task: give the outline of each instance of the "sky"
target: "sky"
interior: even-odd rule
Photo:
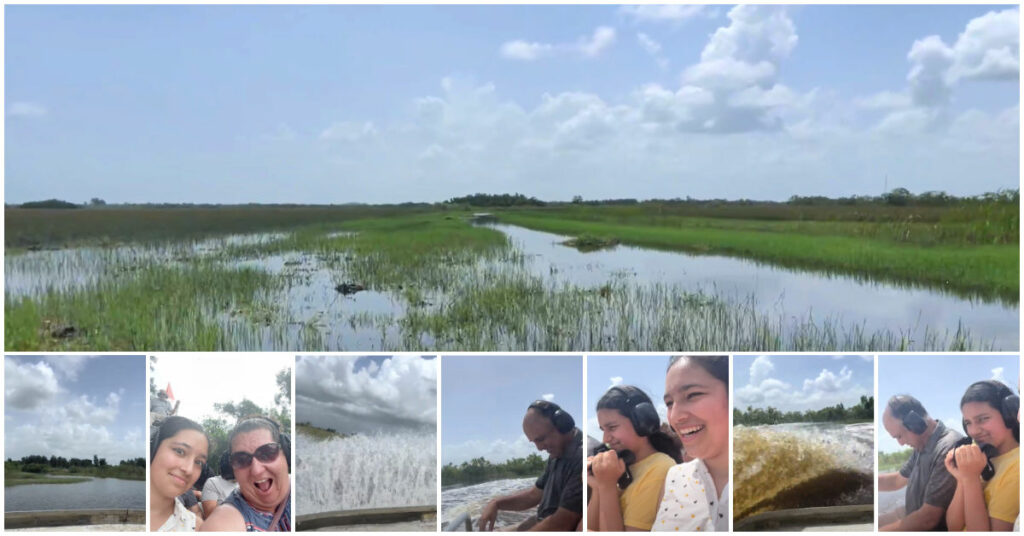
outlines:
[[[573,417],[579,428],[583,423],[582,356],[511,356],[491,355],[469,356],[441,356],[442,380],[442,464],[458,464],[480,456],[496,463],[538,452],[533,444],[528,442],[522,430],[522,420],[529,405],[536,400],[543,399],[556,403]]]
[[[5,199],[14,203],[56,197],[82,203],[96,196],[110,202],[273,202],[318,203],[438,201],[465,194],[516,192],[549,200],[671,197],[785,199],[793,195],[875,195],[896,187],[970,195],[1019,185],[1019,15],[1013,6],[17,6],[5,8]]]
[[[113,466],[124,460],[146,456],[145,428],[146,424],[146,364],[144,356],[5,356],[4,369],[5,411],[4,442],[4,457],[15,459],[34,454],[70,458],[104,458]]]
[[[761,408],[774,407],[784,412],[815,410],[841,403],[847,407],[858,404],[861,396],[874,396],[874,355],[854,356],[761,355],[757,356],[737,356],[733,357],[734,377],[734,407],[744,410],[748,407]]]
[[[206,417],[231,419],[215,410],[214,404],[232,402],[238,403],[245,397],[264,409],[275,407],[274,398],[278,391],[275,377],[279,371],[292,367],[293,356],[262,353],[236,353],[231,355],[193,354],[181,354],[160,356],[152,373],[157,389],[164,389],[170,384],[175,400],[181,401],[177,414],[199,422]]]
[[[307,422],[322,428],[330,428],[344,434],[410,431],[436,433],[437,411],[437,362],[435,358],[412,355],[389,356],[298,356],[296,366],[296,422]]]
[[[639,388],[651,397],[655,407],[663,422],[666,422],[667,410],[664,401],[666,371],[670,355],[646,356],[596,356],[592,355],[587,357],[587,434],[601,441],[602,435],[596,416],[597,401],[614,385],[631,385]]]
[[[878,366],[878,396],[876,405],[877,443],[880,452],[894,452],[902,449],[881,425],[881,417],[887,402],[893,395],[908,394],[917,398],[932,417],[942,421],[948,426],[962,432],[962,418],[959,407],[959,401],[969,385],[977,381],[995,379],[1003,382],[1015,393],[1019,393],[1020,364],[1018,356],[985,356],[981,355],[949,356],[880,356]]]

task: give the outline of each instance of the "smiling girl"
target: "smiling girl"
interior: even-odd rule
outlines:
[[[195,532],[202,522],[194,513],[187,510],[177,497],[190,489],[199,477],[208,455],[209,441],[200,425],[184,417],[172,416],[164,420],[151,438],[150,467],[150,531]]]
[[[681,439],[686,456],[690,461],[671,468],[666,476],[664,487],[658,502],[657,515],[652,531],[681,531],[700,532],[728,530],[729,418],[728,395],[729,371],[728,356],[677,356],[671,358],[666,377],[666,391],[664,396],[669,423]]]
[[[1007,386],[997,381],[989,380],[973,383],[962,397],[961,408],[965,432],[974,440],[975,444],[958,447],[947,454],[945,461],[946,469],[957,479],[957,489],[945,515],[949,531],[1011,531],[1019,512],[1019,424],[1016,419],[1019,409],[1019,399]],[[982,474],[990,461],[994,472],[987,480],[983,480]],[[990,459],[978,444],[990,445],[993,452]]]
[[[593,493],[588,510],[588,529],[599,531],[649,531],[655,519],[658,495],[663,487],[665,476],[671,467],[682,461],[681,453],[669,436],[660,430],[660,419],[648,395],[638,388],[630,386],[614,386],[597,402],[597,416],[604,441],[612,450],[600,453],[589,459],[588,483]],[[628,466],[632,481],[621,491],[617,482],[627,469],[619,455],[628,450],[636,459]]]

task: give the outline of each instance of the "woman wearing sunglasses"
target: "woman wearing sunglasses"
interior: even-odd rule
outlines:
[[[289,454],[290,442],[288,436],[281,433],[277,423],[265,417],[245,418],[236,425],[230,436],[230,452],[229,461],[239,487],[209,516],[202,526],[203,531],[263,532],[268,531],[291,532],[290,505]]]
[[[208,455],[209,441],[200,425],[184,417],[172,416],[164,420],[159,427],[154,428],[150,446],[150,530],[157,531],[191,532],[197,530],[203,521],[181,503],[178,497],[191,489],[199,477]]]

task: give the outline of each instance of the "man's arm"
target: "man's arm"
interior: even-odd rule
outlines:
[[[878,475],[878,481],[879,491],[896,491],[906,486],[908,482],[908,478],[904,477],[898,472],[894,472],[892,473],[883,473]]]
[[[580,513],[569,510],[565,508],[559,507],[556,512],[542,520],[529,529],[529,531],[554,531],[563,532],[574,531],[582,516]]]
[[[945,508],[943,508],[928,504],[924,504],[923,506],[909,515],[902,519],[880,528],[880,531],[926,531],[933,530],[941,520],[945,513]]]
[[[537,506],[543,498],[543,490],[534,486],[533,487],[511,495],[501,496],[491,500],[484,508],[478,521],[478,526],[480,531],[492,531],[495,523],[498,511],[503,510],[520,511],[532,507]]]

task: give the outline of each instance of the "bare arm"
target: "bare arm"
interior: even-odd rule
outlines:
[[[478,522],[479,531],[492,531],[496,522],[497,512],[501,510],[521,511],[539,504],[543,497],[543,491],[535,486],[512,495],[501,496],[491,500],[484,508]]]
[[[573,531],[582,517],[582,514],[563,508],[559,507],[555,513],[542,520],[529,529],[529,531],[544,531],[548,532],[552,531],[565,532]]]
[[[988,514],[980,479],[964,479],[960,484],[963,489],[964,518],[965,530],[973,532],[988,531],[992,531],[991,520]]]
[[[599,513],[600,511],[599,504],[600,496],[599,491],[596,487],[591,487],[590,499],[587,506],[587,531],[600,531]]]
[[[964,497],[962,484],[958,481],[957,487],[952,500],[946,512],[946,523],[948,531],[962,531],[965,525],[964,510]]]
[[[902,519],[880,528],[880,531],[928,531],[934,529],[942,518],[945,512],[943,508],[925,503],[922,507]]]
[[[203,510],[207,519],[217,507],[217,500],[204,500],[202,503]]]
[[[201,531],[220,531],[241,532],[245,532],[245,522],[240,512],[235,508],[228,504],[222,504],[208,517],[202,525]]]
[[[907,478],[902,476],[899,472],[894,472],[892,473],[883,473],[878,475],[878,481],[879,491],[896,491],[906,486],[908,482]]]

